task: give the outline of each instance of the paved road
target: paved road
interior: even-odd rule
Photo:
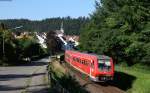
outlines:
[[[33,62],[30,64],[23,66],[6,67],[0,67],[0,93],[47,93],[47,82],[46,67],[49,61],[49,60],[48,56],[47,58],[44,58],[40,60]]]

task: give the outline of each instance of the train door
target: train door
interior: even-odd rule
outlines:
[[[94,69],[94,62],[95,61],[91,60],[90,69],[90,78],[92,76]]]

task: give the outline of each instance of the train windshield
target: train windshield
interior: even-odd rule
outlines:
[[[111,65],[110,59],[99,59],[98,62],[98,67],[100,71],[110,71]]]

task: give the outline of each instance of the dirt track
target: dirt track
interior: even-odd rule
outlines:
[[[88,91],[91,93],[126,93],[121,89],[120,89],[117,87],[112,83],[101,83],[103,82],[97,83],[93,82],[89,80],[83,79],[82,76],[78,75],[78,73],[75,73],[69,69],[71,68],[69,67],[64,64],[62,65],[65,66],[65,67],[73,77],[77,78],[76,79],[81,85],[82,86]]]

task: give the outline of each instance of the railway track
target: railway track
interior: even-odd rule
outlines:
[[[62,63],[62,65],[65,69],[66,68],[67,73],[68,73],[78,81],[81,85],[83,87],[91,93],[126,93],[124,91],[115,86],[113,86],[113,85],[106,82],[98,82],[100,83],[93,82],[88,79],[88,77],[84,76],[82,76],[82,74],[73,68],[69,66],[70,65],[66,63]]]

